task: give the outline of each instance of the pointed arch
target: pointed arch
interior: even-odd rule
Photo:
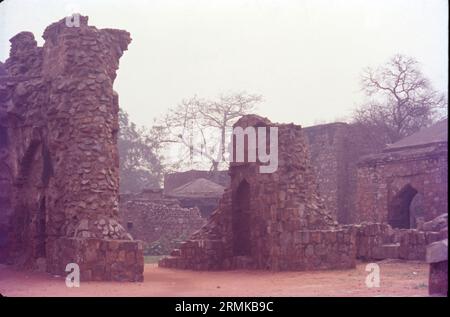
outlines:
[[[418,192],[416,189],[409,184],[407,184],[393,197],[389,203],[388,208],[388,223],[394,228],[411,228],[412,224],[411,219],[411,203],[414,197]]]

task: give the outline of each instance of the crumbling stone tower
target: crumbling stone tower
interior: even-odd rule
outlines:
[[[142,248],[139,242],[135,241],[118,222],[118,195],[119,179],[117,142],[118,122],[118,95],[112,90],[119,59],[132,39],[127,31],[108,29],[98,29],[87,24],[88,18],[80,15],[80,26],[67,27],[64,19],[47,27],[43,35],[46,44],[39,48],[32,33],[22,32],[12,38],[10,56],[4,65],[6,76],[0,77],[0,115],[2,133],[6,134],[3,149],[8,154],[6,166],[8,178],[0,184],[10,195],[9,207],[0,210],[2,236],[7,250],[3,256],[7,262],[29,267],[44,263],[48,272],[63,274],[67,263],[79,263],[82,279],[142,281],[143,261]]]
[[[163,259],[159,262],[159,266],[202,270],[217,269],[250,268],[280,270],[303,270],[337,268],[350,268],[355,266],[355,235],[345,229],[339,229],[328,211],[324,209],[322,202],[317,193],[314,173],[308,158],[308,151],[301,127],[293,124],[273,124],[268,119],[253,115],[241,117],[235,125],[244,129],[248,127],[278,127],[278,169],[272,173],[260,173],[259,167],[264,164],[258,161],[231,162],[229,170],[231,184],[226,190],[217,209],[212,215],[208,223],[181,246],[179,250],[174,250],[171,256]],[[250,148],[247,140],[246,149]]]

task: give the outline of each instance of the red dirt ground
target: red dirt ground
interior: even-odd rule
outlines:
[[[408,296],[427,296],[429,267],[425,263],[388,260],[379,262],[381,277],[381,284],[379,288],[367,288],[364,282],[368,273],[365,269],[366,263],[358,263],[357,268],[350,270],[303,272],[232,271],[202,272],[158,268],[156,264],[145,264],[144,282],[140,283],[99,282],[81,282],[80,288],[67,288],[63,277],[54,277],[45,273],[17,271],[7,266],[0,266],[0,293],[6,296],[166,296],[170,297],[181,296],[216,296],[220,297],[235,296]]]

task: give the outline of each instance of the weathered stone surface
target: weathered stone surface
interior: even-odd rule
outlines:
[[[311,161],[317,177],[318,191],[322,198],[327,209],[337,220],[341,224],[348,224],[355,223],[356,213],[357,161],[364,155],[376,153],[382,149],[380,145],[368,142],[357,125],[340,122],[333,122],[335,123],[323,124],[303,128],[304,134],[308,143]]]
[[[185,240],[206,223],[206,219],[201,216],[200,211],[196,208],[181,208],[177,200],[164,198],[161,191],[159,196],[155,192],[151,195],[145,193],[136,194],[136,195],[127,194],[120,197],[120,212],[122,224],[134,238],[144,241],[146,252],[152,255],[166,255],[174,248],[178,247],[178,243]]]
[[[427,263],[435,263],[445,261],[449,260],[448,259],[448,239],[443,240],[434,242],[427,246],[426,253],[426,259]]]
[[[56,268],[55,272],[64,272],[67,263],[76,263],[80,266],[81,280],[95,280],[132,281],[138,282],[143,280],[143,258],[141,242],[137,241],[121,240],[111,240],[92,238],[87,239],[79,238],[62,238],[57,240],[52,256],[58,257],[55,263]]]
[[[397,242],[395,234],[392,231],[389,225],[377,223],[363,223],[358,225],[347,225],[343,227],[355,233],[356,245],[356,258],[363,260],[371,260],[384,257],[385,256],[395,255],[395,251],[389,251],[382,247],[387,244],[393,244]],[[393,252],[387,254],[386,252]]]
[[[429,285],[429,294],[435,296],[448,296],[448,260],[440,262],[430,264]]]
[[[113,262],[104,262],[105,255],[97,253],[98,248],[112,240],[123,241],[131,238],[118,221],[118,188],[119,170],[117,144],[118,116],[118,99],[113,87],[119,60],[131,40],[129,32],[109,29],[98,29],[87,24],[88,17],[80,16],[80,27],[67,27],[64,19],[47,27],[43,35],[45,42],[43,47],[38,47],[32,32],[22,32],[12,38],[10,55],[2,67],[8,73],[0,78],[0,187],[0,193],[8,193],[4,201],[0,196],[0,244],[8,246],[0,255],[0,260],[31,268],[36,267],[36,259],[45,258],[46,271],[56,274],[63,274],[66,263],[82,261],[82,274],[85,279],[115,279],[111,274]],[[115,272],[122,276],[119,280],[138,280],[135,269],[132,274],[128,271],[129,263],[115,265]],[[136,255],[134,265],[142,265],[143,258]],[[44,262],[40,260],[38,266],[42,267]],[[138,245],[136,241],[129,242]]]
[[[203,217],[208,218],[217,207],[219,201],[223,194],[225,187],[221,185],[204,178],[198,178],[171,190],[164,190],[166,197],[177,199],[182,207],[187,208],[191,208],[195,207],[199,209]],[[219,171],[214,173],[220,173]]]
[[[440,239],[440,234],[437,232],[423,232],[413,229],[403,229],[399,231],[400,243],[399,256],[401,259],[410,260],[417,260],[426,261],[426,251],[427,245]]]
[[[389,224],[381,223],[365,223],[367,222],[356,225],[347,225],[343,227],[355,232],[356,246],[356,255],[357,259],[367,261],[391,258],[395,258],[407,260],[416,260],[425,261],[427,245],[441,239],[441,232],[426,232],[413,229],[392,229]]]
[[[389,259],[395,259],[399,258],[399,249],[400,243],[395,243],[397,244],[385,244],[381,246],[374,247],[372,251],[372,258],[376,260]]]
[[[392,227],[406,229],[418,228],[422,222],[427,222],[448,211],[448,155],[447,122],[444,120],[427,129],[438,130],[438,138],[432,142],[411,145],[411,142],[398,141],[399,145],[386,148],[382,153],[365,157],[358,163],[357,208],[355,223],[364,221],[389,223]],[[425,227],[437,232],[432,223]]]
[[[179,247],[179,251],[173,252],[171,256],[161,260],[159,266],[199,270],[245,268],[279,270],[310,270],[317,269],[350,268],[355,266],[356,242],[354,232],[346,228],[338,228],[336,221],[324,207],[323,202],[316,191],[315,175],[310,163],[307,147],[301,127],[291,124],[273,124],[267,119],[252,115],[241,117],[235,126],[244,127],[278,127],[278,169],[273,173],[264,174],[259,172],[260,162],[231,163],[229,171],[231,182],[219,203],[219,207],[212,215],[206,225]]]
[[[432,231],[437,232],[447,227],[448,227],[448,213],[444,213],[430,221],[423,223],[422,228],[423,231]]]

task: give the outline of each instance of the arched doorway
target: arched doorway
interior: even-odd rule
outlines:
[[[388,207],[388,223],[394,228],[411,228],[411,211],[410,209],[412,200],[418,191],[409,184],[401,189],[391,200]]]
[[[233,208],[232,219],[233,241],[233,254],[236,256],[245,256],[251,254],[250,227],[250,187],[249,183],[244,179],[239,185],[234,195],[232,204]]]

